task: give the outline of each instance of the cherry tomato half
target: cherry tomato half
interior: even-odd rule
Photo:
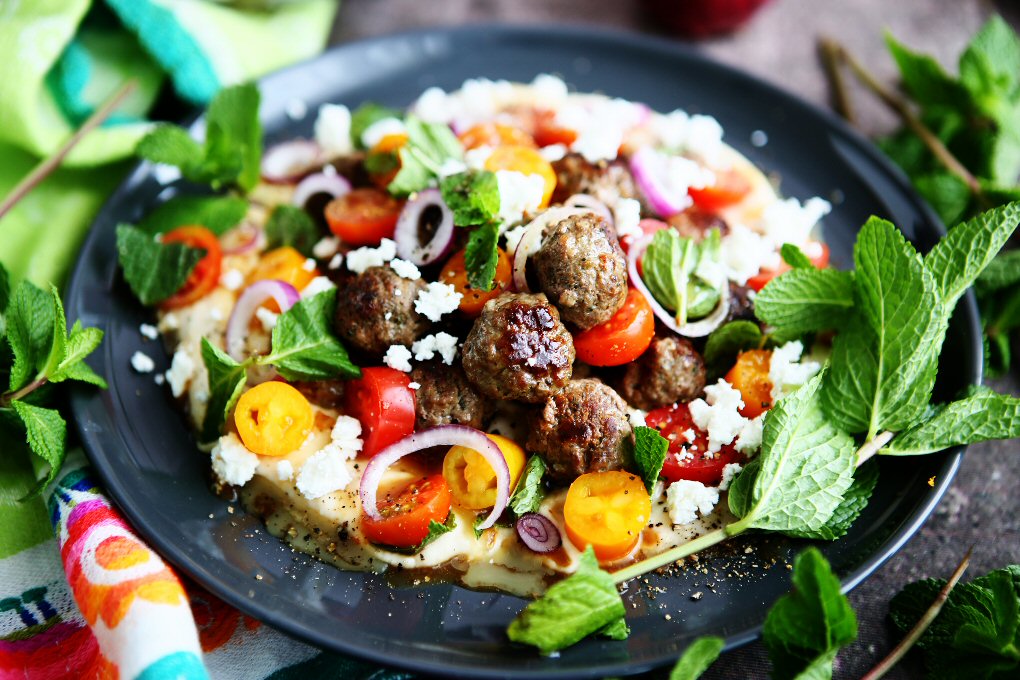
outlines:
[[[655,327],[655,318],[651,307],[643,295],[635,288],[630,288],[623,306],[609,321],[574,335],[574,345],[578,359],[592,366],[616,366],[628,363],[638,358],[648,347],[654,337]]]
[[[734,169],[714,171],[716,182],[711,186],[700,189],[690,188],[688,192],[697,207],[708,212],[715,212],[739,202],[750,192],[752,187],[750,181],[741,173]]]
[[[410,380],[406,373],[387,367],[362,368],[362,377],[347,384],[345,391],[345,413],[358,419],[362,426],[364,444],[362,454],[371,457],[389,445],[412,433],[414,429],[416,409],[414,391],[409,388]]]
[[[315,268],[307,269],[308,259],[294,248],[289,246],[282,246],[262,254],[257,264],[248,277],[247,282],[251,284],[257,281],[270,279],[282,281],[290,284],[299,292],[321,273]],[[264,307],[275,313],[280,313],[279,303],[272,299],[264,303]]]
[[[744,405],[740,410],[741,415],[747,418],[754,418],[772,407],[772,384],[769,374],[772,353],[768,350],[752,350],[739,353],[734,365],[724,378],[740,392]]]
[[[494,172],[502,170],[513,171],[526,175],[536,174],[543,178],[544,185],[543,197],[539,207],[544,208],[548,205],[557,183],[557,176],[550,163],[534,147],[516,145],[497,147],[487,159],[484,164],[485,169]]]
[[[459,506],[467,509],[478,510],[493,507],[496,499],[496,473],[486,459],[475,450],[461,446],[454,446],[447,452],[443,462],[443,475],[449,485],[451,494]],[[488,434],[487,437],[497,444],[504,456],[510,473],[510,490],[514,489],[522,473],[526,460],[526,455],[522,447],[512,440],[497,434]]]
[[[747,280],[747,285],[755,291],[761,291],[770,280],[791,269],[785,262],[781,262],[778,269],[761,269],[759,273]],[[814,257],[809,257],[812,263],[816,268],[823,269],[829,265],[830,252],[828,247],[825,243],[816,242],[820,252]]]
[[[669,482],[683,479],[700,482],[708,486],[716,486],[721,483],[723,468],[730,463],[740,463],[746,458],[731,445],[724,445],[717,453],[708,454],[708,436],[694,424],[687,403],[656,409],[647,414],[645,420],[647,425],[656,429],[669,441],[669,448],[661,473],[662,477]],[[693,441],[688,441],[684,434],[689,431],[694,433]]]
[[[481,312],[486,302],[509,289],[512,279],[512,267],[510,259],[506,252],[501,248],[497,248],[498,256],[492,290],[484,291],[470,287],[468,281],[464,250],[457,252],[444,264],[438,280],[453,286],[457,292],[463,294],[458,308],[466,315],[470,317],[477,317]]]
[[[557,144],[561,144],[568,147],[576,141],[578,132],[559,126],[556,121],[556,112],[549,110],[536,110],[534,116],[534,141],[541,147]]]
[[[206,254],[197,264],[180,290],[162,303],[163,308],[179,308],[192,304],[210,292],[218,285],[222,264],[222,254],[218,238],[209,230],[201,226],[182,226],[162,235],[162,243],[183,243],[189,247],[205,249]]]
[[[591,544],[597,557],[602,561],[613,561],[626,555],[633,549],[650,517],[651,501],[644,484],[638,476],[624,471],[590,472],[580,476],[569,487],[563,509],[565,527],[569,539],[581,551]]]
[[[415,482],[405,488],[395,497],[388,495],[380,503],[378,509],[383,518],[375,520],[363,513],[361,519],[362,532],[369,541],[397,547],[412,547],[421,543],[428,534],[430,522],[445,523],[449,514],[451,505],[451,495],[447,483],[441,474],[435,474]]]
[[[487,146],[493,147],[507,145],[513,145],[535,147],[535,142],[531,135],[519,128],[499,123],[487,122],[476,124],[459,135],[459,139],[466,150]]]
[[[403,133],[385,135],[368,153],[368,158],[374,158],[378,161],[384,161],[377,164],[389,168],[387,171],[370,173],[373,184],[384,191],[400,170],[401,165],[399,157],[399,149],[407,143],[409,137]],[[370,164],[366,161],[366,167]]]
[[[314,418],[313,410],[307,399],[294,387],[284,382],[270,381],[255,386],[241,395],[234,412],[234,421],[239,435],[246,448],[260,455],[277,456],[287,455],[301,446],[311,430]]]
[[[331,231],[346,243],[355,246],[379,245],[380,239],[393,237],[397,220],[403,207],[402,203],[381,190],[366,188],[357,188],[330,202],[326,207],[325,216]]]

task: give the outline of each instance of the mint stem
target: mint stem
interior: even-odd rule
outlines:
[[[933,603],[907,635],[877,666],[864,676],[860,680],[877,680],[895,666],[924,633],[940,612],[950,593],[967,569],[972,554],[973,546],[967,552],[946,584],[941,590]]]
[[[32,392],[46,384],[48,378],[42,377],[34,380],[16,391],[4,393],[0,398],[0,407],[9,407],[12,402],[23,398]]]
[[[856,466],[859,467],[872,457],[894,437],[895,433],[888,431],[883,431],[874,437],[868,440],[860,448],[857,453],[857,461]]]
[[[615,583],[620,584],[626,581],[667,565],[725,540],[731,536],[724,529],[717,529],[684,544],[626,567],[611,574]]]

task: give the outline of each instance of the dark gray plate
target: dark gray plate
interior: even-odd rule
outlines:
[[[208,457],[201,454],[167,392],[130,368],[129,357],[140,348],[156,359],[157,370],[166,370],[168,359],[159,345],[142,339],[137,327],[152,315],[133,300],[117,273],[113,228],[118,221],[136,221],[164,196],[148,165],[137,168],[103,208],[82,251],[66,297],[70,317],[104,329],[107,335],[93,366],[110,381],[108,391],[81,390],[73,396],[73,411],[86,448],[114,500],[141,534],[184,573],[242,611],[313,644],[421,672],[492,677],[596,677],[640,672],[674,659],[697,635],[724,635],[730,648],[756,638],[768,608],[790,585],[783,561],[803,545],[770,538],[754,554],[708,559],[709,574],[693,571],[668,581],[652,576],[650,581],[667,589],[652,600],[640,593],[627,593],[631,637],[626,642],[586,641],[551,659],[507,643],[503,629],[524,603],[518,598],[446,585],[391,588],[381,576],[342,572],[295,553],[240,512],[231,513],[208,489]],[[452,89],[470,76],[527,81],[542,72],[559,73],[574,87],[642,101],[659,110],[682,108],[716,115],[726,130],[726,140],[762,167],[781,176],[783,193],[803,199],[817,194],[834,200],[824,231],[837,266],[849,267],[854,233],[871,213],[894,220],[917,246],[926,250],[944,231],[936,218],[874,147],[831,116],[749,76],[712,62],[685,47],[655,39],[568,28],[520,28],[485,26],[383,37],[337,48],[316,59],[261,80],[263,118],[269,143],[310,133],[315,109],[322,102],[341,102],[353,106],[367,99],[404,107],[428,85]],[[963,450],[945,454],[904,461],[882,460],[881,481],[867,510],[844,540],[821,546],[849,590],[903,545],[929,515],[955,474]],[[981,380],[980,328],[973,296],[966,295],[953,318],[940,376],[940,390],[947,394]],[[296,124],[284,115],[285,104],[295,97],[309,104],[310,118]],[[758,149],[748,141],[755,130],[767,132],[768,144]],[[775,568],[760,568],[771,557],[781,558]],[[696,590],[705,594],[698,602],[689,597]]]

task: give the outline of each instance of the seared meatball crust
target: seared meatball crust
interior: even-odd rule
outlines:
[[[334,326],[339,338],[367,354],[381,355],[392,345],[403,345],[408,346],[428,330],[430,321],[415,311],[414,302],[419,292],[425,288],[425,283],[420,280],[412,281],[401,277],[388,267],[371,267],[349,282],[347,286],[338,292]]]
[[[420,430],[441,425],[458,424],[482,429],[492,412],[492,403],[472,386],[459,363],[450,366],[434,360],[428,362],[417,364],[410,374],[411,381],[421,385],[415,392],[416,404],[416,429]]]
[[[600,161],[592,164],[580,154],[571,153],[552,163],[557,179],[556,189],[551,199],[553,203],[562,203],[573,194],[588,194],[611,206],[621,198],[630,198],[639,200],[643,198],[626,164],[620,161],[612,162]]]
[[[637,360],[625,366],[622,375],[614,384],[623,398],[634,407],[644,410],[649,410],[679,402],[686,402],[698,397],[704,389],[706,378],[706,369],[702,358],[689,340],[674,336],[656,336],[647,349]]]

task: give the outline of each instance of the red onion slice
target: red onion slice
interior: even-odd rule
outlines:
[[[476,527],[479,531],[493,526],[506,507],[510,494],[510,474],[505,458],[497,445],[484,433],[473,428],[459,425],[444,425],[413,433],[389,446],[373,456],[365,467],[360,486],[360,496],[363,513],[374,519],[381,519],[377,504],[377,492],[385,471],[397,461],[407,455],[425,449],[436,447],[462,446],[478,452],[492,467],[496,474],[497,487],[495,504],[487,519]]]
[[[243,361],[244,355],[245,339],[249,331],[249,325],[257,309],[269,299],[275,299],[282,313],[293,306],[300,298],[299,292],[289,283],[273,279],[256,281],[246,288],[239,297],[229,317],[226,332],[226,349],[228,354],[237,361]]]
[[[682,195],[672,195],[662,176],[666,171],[663,158],[650,147],[644,146],[639,149],[631,156],[630,167],[636,182],[654,210],[662,217],[668,218],[682,211],[691,205],[692,201],[686,192]]]
[[[730,289],[727,279],[720,288],[720,299],[715,309],[706,317],[694,322],[689,322],[681,326],[676,323],[676,318],[657,301],[643,282],[638,272],[638,263],[654,237],[654,233],[647,235],[630,245],[628,252],[628,271],[631,284],[641,292],[651,306],[655,314],[670,330],[686,337],[705,337],[723,323],[729,312]]]
[[[398,256],[420,266],[428,265],[440,259],[451,249],[454,239],[454,219],[452,211],[447,207],[438,189],[427,189],[420,192],[405,205],[397,221],[394,238]],[[422,243],[419,235],[421,222],[427,210],[434,207],[440,211],[440,220],[431,239],[426,243]]]
[[[314,195],[324,193],[336,198],[340,197],[348,193],[352,188],[350,182],[340,174],[329,174],[319,172],[307,176],[298,183],[292,198],[292,203],[297,206],[303,208],[310,198]]]
[[[239,227],[238,231],[243,233],[239,238],[237,244],[229,248],[224,248],[221,252],[225,255],[239,255],[249,253],[264,247],[266,243],[266,238],[263,230],[251,224],[247,223]]]
[[[261,175],[264,180],[271,183],[282,184],[291,183],[303,176],[324,162],[325,158],[321,148],[312,140],[296,139],[270,147],[264,154],[261,163]]]
[[[519,518],[515,525],[518,535],[524,544],[532,551],[538,553],[548,553],[558,548],[562,542],[559,530],[549,518],[537,513],[527,513]]]
[[[588,194],[574,194],[564,201],[563,205],[566,207],[572,207],[585,208],[603,217],[610,225],[614,225],[614,217],[612,212],[608,206],[602,201]]]
[[[539,250],[546,227],[571,216],[592,212],[592,210],[579,207],[572,207],[565,206],[547,209],[527,225],[514,253],[513,264],[513,280],[515,288],[519,292],[526,293],[530,292],[526,274],[526,267],[528,258]]]

